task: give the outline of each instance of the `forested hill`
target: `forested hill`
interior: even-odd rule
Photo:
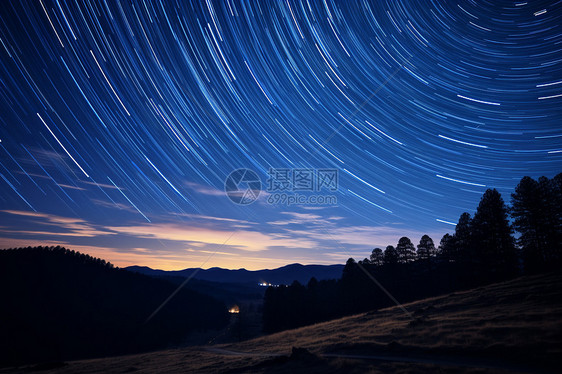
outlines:
[[[103,260],[59,247],[30,247],[15,249],[0,250],[0,293],[2,297],[0,316],[2,323],[2,338],[0,342],[0,364],[15,364],[27,362],[51,361],[135,352],[166,347],[181,342],[190,331],[224,327],[228,319],[227,309],[224,304],[208,296],[186,289],[180,290],[154,317],[147,321],[148,317],[167,299],[177,286],[166,281],[116,268]]]
[[[191,268],[174,271],[167,271],[152,269],[148,267],[134,266],[127,267],[125,269],[148,275],[161,277],[172,276],[185,278],[193,276],[193,278],[207,281],[233,283],[249,283],[253,284],[262,283],[269,283],[278,285],[283,284],[289,285],[295,280],[302,283],[306,283],[313,277],[318,280],[333,279],[340,279],[344,266],[343,264],[327,265],[312,265],[290,264],[279,268],[273,269],[256,270],[254,271],[243,269],[232,270],[214,267],[209,269]]]

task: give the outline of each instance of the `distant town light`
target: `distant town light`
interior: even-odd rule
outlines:
[[[276,284],[272,284],[267,282],[262,282],[258,283],[259,286],[266,287],[278,287],[280,286]]]
[[[229,310],[229,313],[234,314],[238,314],[239,312],[239,306],[237,305],[232,306]]]

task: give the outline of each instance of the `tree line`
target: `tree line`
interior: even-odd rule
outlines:
[[[437,246],[428,234],[421,237],[416,247],[409,237],[401,237],[396,246],[390,245],[384,249],[374,248],[369,257],[357,262],[352,258],[348,259],[340,280],[317,281],[313,277],[306,286],[296,282],[289,286],[271,287],[266,290],[263,313],[264,332],[272,332],[297,327],[360,312],[391,306],[395,303],[388,294],[401,303],[514,278],[519,275],[562,270],[562,172],[553,178],[541,177],[536,180],[530,177],[522,178],[511,197],[511,203],[508,207],[497,189],[489,189],[485,191],[473,216],[466,212],[461,214],[452,234],[446,233]]]

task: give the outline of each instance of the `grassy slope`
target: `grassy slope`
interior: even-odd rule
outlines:
[[[357,315],[262,337],[241,343],[216,346],[222,349],[240,352],[249,352],[255,355],[227,355],[206,351],[204,347],[169,350],[137,355],[71,362],[64,366],[47,372],[69,373],[74,372],[176,372],[180,371],[281,373],[287,371],[312,373],[317,372],[393,372],[397,370],[407,372],[435,372],[438,366],[428,363],[410,363],[360,359],[321,357],[327,353],[392,356],[440,363],[439,368],[444,372],[491,372],[534,371],[539,368],[554,372],[548,369],[560,364],[562,353],[562,273],[538,276],[525,277],[476,289],[418,301],[404,305],[413,317],[410,317],[397,307]],[[307,348],[317,356],[288,358],[293,346]],[[281,357],[267,357],[273,353],[285,355]],[[457,364],[484,368],[458,367]],[[445,365],[444,361],[450,361],[456,365]]]

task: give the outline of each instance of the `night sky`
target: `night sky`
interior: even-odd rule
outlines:
[[[351,256],[362,260],[376,246],[395,245],[401,236],[409,236],[415,244],[427,233],[438,243],[444,233],[451,232],[462,211],[473,213],[484,190],[497,187],[506,201],[522,176],[553,176],[562,170],[562,2],[528,1],[260,1],[85,1],[13,0],[0,3],[0,247],[58,244],[103,258],[121,266],[136,264],[165,269],[192,267],[271,268],[290,263],[342,263]],[[267,202],[274,192],[264,191],[252,205],[236,205],[226,196],[223,185],[230,172],[243,167],[255,171],[266,189],[269,169],[337,169],[338,191],[304,192],[300,195],[336,195],[338,203],[291,205]]]

